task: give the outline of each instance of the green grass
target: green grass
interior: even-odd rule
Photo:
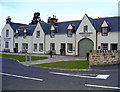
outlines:
[[[25,60],[25,56],[19,55],[13,55],[7,54],[4,54],[0,55],[0,57],[6,58],[15,59],[21,62],[24,62]],[[48,59],[48,57],[41,57],[31,56],[31,61],[39,60]],[[27,61],[29,61],[29,56],[27,56]]]
[[[67,69],[89,69],[89,61],[61,61],[59,62],[55,62],[42,64],[33,65],[33,66],[37,66],[50,68],[54,68]]]

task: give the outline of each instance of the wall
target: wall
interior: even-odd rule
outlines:
[[[101,43],[108,43],[108,50],[110,50],[110,46],[112,42],[113,43],[117,44],[118,44],[118,49],[119,51],[120,47],[120,45],[119,47],[120,43],[119,44],[118,43],[118,32],[108,32],[108,36],[102,36],[101,32],[98,32],[98,45],[96,45],[101,47]],[[97,46],[97,48],[98,48],[98,47]]]
[[[39,21],[35,29],[32,37],[33,37],[32,50],[33,53],[37,53],[44,54],[45,46],[44,47],[45,43],[44,40],[45,42],[45,34],[40,24],[39,25]],[[39,49],[39,44],[42,43],[43,43],[43,52],[40,52]],[[40,31],[40,38],[36,38],[36,31]],[[35,42],[36,45],[37,43],[37,51],[33,51],[33,50],[34,46],[33,48]]]
[[[112,51],[114,50],[110,51],[106,50],[108,51],[102,51],[94,50],[90,52],[89,59],[90,65],[105,65],[116,64],[120,63],[120,50],[118,51],[116,50]]]
[[[86,14],[83,18],[83,19],[76,32],[76,55],[78,55],[78,42],[83,39],[86,38],[87,38],[93,41],[94,42],[94,46],[93,49],[96,50],[96,30],[95,29],[88,18]],[[84,33],[83,29],[85,25],[88,25],[88,33],[92,33],[88,35],[84,34]]]
[[[60,51],[59,51],[61,48],[61,43],[65,43],[66,47],[66,55],[74,55],[74,52],[70,53],[67,52],[68,47],[67,49],[67,43],[72,43],[74,48],[75,46],[75,34],[72,35],[72,37],[67,37],[67,34],[55,34],[55,37],[53,38],[50,37],[50,35],[46,35],[45,45],[46,43],[45,48],[46,48],[45,52],[47,53],[50,49],[50,43],[55,43],[55,46],[56,54],[60,54]]]
[[[22,52],[22,43],[27,43],[28,45],[28,53],[32,53],[32,44],[33,40],[32,42],[32,36],[26,36],[26,38],[23,38],[23,36],[18,36],[18,38],[15,38],[15,41],[14,46],[16,42],[17,44],[18,42],[18,52]]]
[[[9,42],[9,48],[7,49],[10,49],[10,52],[13,52],[14,44],[14,37],[13,39],[14,35],[14,31],[9,24],[6,24],[3,29],[1,35],[1,44],[2,42],[1,46],[1,50],[4,51],[5,47],[5,43],[6,41]],[[9,37],[6,37],[6,32],[7,28],[9,31]]]

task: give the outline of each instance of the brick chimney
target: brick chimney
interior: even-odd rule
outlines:
[[[11,19],[9,15],[8,18],[6,20],[6,24],[10,24],[11,23]]]

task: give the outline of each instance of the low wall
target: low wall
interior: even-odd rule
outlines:
[[[89,55],[89,59],[90,65],[105,65],[116,64],[120,63],[120,50],[113,50],[115,51],[111,50],[110,51],[106,50],[108,51],[104,51],[92,50],[94,51],[90,51]]]

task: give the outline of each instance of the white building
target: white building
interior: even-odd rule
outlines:
[[[15,48],[17,52],[23,52],[27,51],[28,53],[32,53],[47,54],[51,50],[56,54],[60,54],[60,49],[62,52],[62,54],[67,55],[75,55],[83,57],[85,57],[87,52],[88,53],[91,50],[120,50],[120,44],[118,41],[118,34],[120,34],[119,30],[120,26],[119,27],[118,21],[120,18],[120,17],[114,17],[100,18],[94,19],[87,16],[87,14],[85,14],[82,20],[73,21],[61,22],[57,22],[57,20],[58,19],[54,18],[49,19],[49,23],[40,22],[39,21],[37,25],[28,25],[24,24],[16,23],[11,22],[11,18],[9,16],[7,20],[6,18],[6,23],[2,31],[2,38],[1,36],[2,41],[1,50],[3,51],[7,51],[14,52]]]

